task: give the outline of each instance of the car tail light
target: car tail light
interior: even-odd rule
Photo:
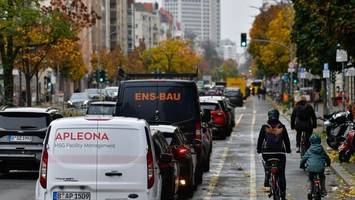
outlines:
[[[147,153],[147,177],[148,185],[148,189],[152,188],[154,184],[154,165],[152,152],[149,150]]]
[[[188,149],[186,147],[182,146],[180,147],[176,150],[176,151],[179,158],[184,158],[188,152]]]
[[[39,173],[40,179],[40,184],[42,187],[42,188],[46,189],[47,185],[47,178],[48,162],[48,153],[46,149],[45,149],[42,154],[42,160],[40,170],[40,175]]]
[[[224,125],[225,123],[225,116],[226,118],[224,111],[219,109],[220,110],[217,110],[211,111],[211,115],[215,124],[218,125]]]

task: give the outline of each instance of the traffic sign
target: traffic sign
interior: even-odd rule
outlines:
[[[323,72],[323,78],[330,78],[330,71],[328,69],[324,69]]]
[[[329,64],[328,63],[324,63],[324,68],[322,69],[326,70],[329,70]]]
[[[300,78],[305,79],[306,77],[306,75],[305,70],[306,72],[305,68],[300,68]]]
[[[347,62],[348,60],[347,52],[345,50],[341,49],[337,49],[336,56],[336,62]]]

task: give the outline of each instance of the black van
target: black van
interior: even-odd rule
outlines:
[[[154,125],[163,124],[168,124],[178,126],[186,136],[189,144],[193,145],[196,151],[198,161],[196,175],[196,179],[197,183],[202,182],[202,174],[204,169],[209,168],[210,155],[212,150],[212,138],[208,128],[204,127],[205,123],[202,122],[198,93],[196,84],[192,81],[174,80],[160,80],[134,80],[121,82],[120,86],[115,115],[117,116],[134,117],[144,119],[149,123]],[[206,121],[210,119],[205,119]]]

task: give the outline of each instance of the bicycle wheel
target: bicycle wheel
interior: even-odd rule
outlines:
[[[273,199],[276,200],[280,200],[281,198],[281,191],[279,187],[278,178],[274,176],[276,175],[272,175],[273,182],[272,187],[272,191]]]

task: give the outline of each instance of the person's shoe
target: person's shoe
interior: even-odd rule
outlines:
[[[285,192],[281,192],[281,200],[286,200],[286,193]]]
[[[296,153],[300,153],[300,148],[298,148],[296,152]]]
[[[322,190],[321,193],[322,198],[323,197],[327,196],[327,191],[326,190]]]
[[[311,192],[308,192],[307,196],[308,200],[312,200],[313,198],[313,197]]]

